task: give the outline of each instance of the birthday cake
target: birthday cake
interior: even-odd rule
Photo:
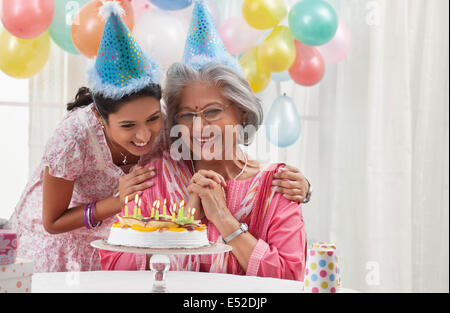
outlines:
[[[206,225],[201,224],[199,220],[194,220],[192,216],[184,216],[180,214],[175,218],[175,214],[166,216],[165,214],[160,216],[157,210],[155,215],[152,211],[151,217],[144,217],[139,214],[125,215],[117,215],[118,221],[112,224],[107,242],[108,244],[115,245],[135,247],[171,249],[176,248],[197,248],[207,246],[210,244],[207,237],[207,230]]]

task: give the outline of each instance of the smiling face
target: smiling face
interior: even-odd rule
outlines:
[[[145,96],[126,102],[117,112],[109,114],[108,118],[108,122],[105,126],[105,131],[110,140],[114,141],[114,144],[119,147],[122,153],[129,153],[136,156],[142,156],[150,152],[154,143],[162,128],[162,119],[160,101],[153,97]]]
[[[242,124],[245,113],[223,96],[220,88],[205,82],[194,82],[185,86],[182,90],[180,98],[180,104],[178,108],[176,116],[179,124],[183,124],[189,128],[190,133],[189,142],[185,142],[193,150],[194,154],[197,154],[196,146],[201,148],[201,159],[211,159],[211,154],[216,158],[225,159],[225,152],[235,148],[236,144],[236,136],[231,134],[233,140],[227,139],[230,131],[227,126],[233,127]],[[193,123],[186,122],[190,119],[182,120],[186,117],[194,117],[193,113],[199,112],[200,110],[203,114],[198,114]],[[222,148],[217,151],[217,147]]]

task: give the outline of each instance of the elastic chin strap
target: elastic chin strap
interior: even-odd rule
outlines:
[[[97,111],[101,117],[104,122],[106,123],[106,121],[103,116],[100,112],[100,111],[93,95],[92,96],[93,103]]]

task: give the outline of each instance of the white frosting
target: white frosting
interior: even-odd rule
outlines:
[[[159,231],[145,232],[136,230],[129,228],[111,227],[108,243],[114,245],[131,246],[135,247],[154,248],[196,248],[209,245],[209,243],[206,230],[201,231],[197,230],[189,231],[186,230],[182,231],[170,231],[166,230],[161,232]]]

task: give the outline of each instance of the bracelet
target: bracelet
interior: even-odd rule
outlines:
[[[93,213],[96,203],[96,201],[94,201],[91,206],[89,214],[90,225],[91,224],[93,228],[100,226],[102,223],[102,221],[99,221],[96,225],[93,217]]]
[[[91,229],[93,228],[91,224],[90,225],[89,214],[90,203],[89,203],[85,206],[84,215],[84,222],[85,226],[87,229]]]
[[[96,202],[97,201],[93,201],[95,202],[89,203],[85,206],[84,217],[84,222],[87,229],[92,229],[97,227],[101,225],[103,221],[99,221],[96,225],[93,216],[93,212]]]
[[[310,182],[305,178],[308,183],[308,190],[307,194],[305,198],[302,202],[304,204],[308,203],[310,200],[312,193],[312,188]]]

